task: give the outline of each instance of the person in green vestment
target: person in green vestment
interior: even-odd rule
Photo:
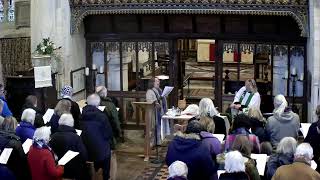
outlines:
[[[258,92],[256,83],[254,79],[249,79],[245,81],[245,86],[242,87],[236,94],[233,102],[230,106],[233,115],[235,115],[239,113],[239,112],[243,112],[245,113],[248,109],[249,108],[253,108],[260,109],[260,104],[261,102],[260,95]]]

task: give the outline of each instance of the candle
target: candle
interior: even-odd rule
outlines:
[[[304,79],[304,73],[301,73],[300,78],[301,81],[305,80]]]
[[[288,70],[286,70],[285,73],[284,78],[288,78]]]
[[[297,74],[296,69],[296,67],[293,67],[291,73],[291,75],[296,75]]]
[[[85,75],[88,76],[89,76],[89,68],[87,66],[85,69]]]
[[[102,73],[100,74],[104,73],[104,66],[100,66],[99,69],[99,73]]]
[[[92,64],[92,69],[95,70],[96,70],[96,64]]]

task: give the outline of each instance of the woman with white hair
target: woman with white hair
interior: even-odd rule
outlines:
[[[277,169],[278,168],[283,165],[285,165],[292,164],[294,159],[294,154],[296,150],[297,142],[293,137],[284,137],[280,142],[277,147],[276,153],[270,156],[267,163],[266,167],[267,169],[266,174],[266,178],[269,180],[270,180],[275,173]]]
[[[245,161],[242,155],[239,151],[231,151],[227,153],[225,157],[225,170],[226,172],[221,174],[219,178],[219,180],[249,180],[249,176],[246,174],[245,169]]]
[[[298,115],[291,110],[288,106],[288,104],[284,96],[280,94],[281,95],[277,95],[274,99],[274,106],[275,108],[273,112],[273,116],[269,117],[267,121],[266,128],[267,135],[271,136],[270,137],[270,141],[273,146],[274,146],[275,148],[282,138],[287,137],[292,137],[296,139],[298,138],[298,134],[300,127],[300,120]]]
[[[32,180],[58,180],[62,179],[62,177],[64,170],[63,166],[56,165],[52,150],[51,152],[51,149],[48,144],[49,142],[51,131],[50,132],[50,127],[40,127],[42,128],[37,128],[34,134],[33,140],[33,144],[30,148],[28,155],[28,161],[32,177]]]
[[[180,161],[176,161],[174,162],[168,167],[169,175],[168,180],[187,180],[188,171],[188,167],[187,166],[184,162]]]
[[[87,97],[87,103],[88,105],[83,108],[82,116],[81,125],[82,132],[81,137],[85,145],[88,152],[88,160],[94,162],[95,169],[97,172],[99,168],[103,168],[103,176],[105,180],[109,179],[110,175],[110,166],[111,150],[110,143],[113,137],[112,133],[112,129],[108,119],[106,115],[101,111],[97,108],[100,104],[100,97],[96,94],[92,94]]]
[[[34,122],[36,115],[36,111],[30,108],[24,110],[21,117],[21,121],[16,129],[16,135],[20,137],[21,138],[21,142],[23,143],[28,139],[32,139],[36,128],[34,126]]]
[[[206,116],[212,119],[215,125],[215,129],[214,133],[217,134],[227,134],[226,129],[226,125],[225,121],[221,116],[220,118],[220,114],[215,107],[212,100],[208,98],[202,98],[199,103],[199,114],[200,118]]]
[[[301,143],[301,144],[297,146],[294,156],[294,161],[293,163],[288,165],[284,165],[278,168],[275,174],[272,178],[272,180],[319,180],[320,178],[320,174],[316,171],[311,168],[311,163],[313,156],[313,150],[309,143]]]
[[[86,173],[87,172],[86,168],[87,152],[85,147],[80,137],[77,133],[73,126],[74,126],[74,120],[71,114],[70,113],[66,114],[62,114],[59,120],[59,126],[56,131],[51,137],[50,146],[55,153],[60,160],[64,155],[69,150],[76,152],[79,152],[79,155],[66,164],[64,168],[64,173],[63,177],[70,179],[77,179],[75,180],[84,179],[82,180],[90,179]]]

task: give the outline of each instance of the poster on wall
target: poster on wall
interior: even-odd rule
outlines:
[[[203,39],[201,40],[197,40],[197,61],[200,62],[214,62],[215,52],[215,40],[207,40]]]
[[[81,91],[85,90],[85,70],[86,69],[82,68],[78,70],[71,73],[73,74],[71,76],[72,80],[71,85],[72,85],[74,93],[77,93]]]
[[[35,88],[50,87],[52,86],[51,71],[51,66],[40,66],[38,67],[34,67],[34,76],[35,84]]]

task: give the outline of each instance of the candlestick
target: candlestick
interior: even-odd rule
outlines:
[[[291,71],[291,75],[296,75],[297,74],[296,67],[293,67]]]
[[[301,73],[299,80],[303,81],[304,79],[304,73]]]
[[[87,66],[85,69],[85,75],[88,76],[89,76],[89,68]]]
[[[96,70],[96,64],[92,64],[92,70]]]
[[[284,78],[286,78],[287,80],[288,76],[288,70],[286,70],[285,73]]]
[[[99,73],[102,73],[100,74],[104,73],[104,66],[100,66],[99,69]]]

